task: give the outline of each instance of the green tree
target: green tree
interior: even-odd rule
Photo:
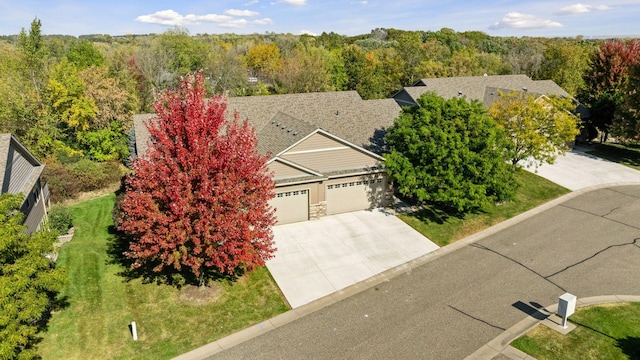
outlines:
[[[505,131],[507,137],[511,142],[513,146],[509,148],[508,157],[512,164],[516,165],[522,161],[528,161],[533,165],[537,166],[543,163],[553,163],[558,154],[564,153],[568,148],[568,143],[574,141],[579,132],[580,118],[572,113],[577,105],[569,98],[563,98],[555,96],[544,96],[537,98],[533,95],[527,95],[520,92],[511,92],[501,95],[500,99],[494,102],[489,109],[489,113]]]
[[[628,142],[637,144],[640,143],[640,91],[637,90],[640,89],[640,64],[636,64],[629,69],[627,82],[624,91],[625,97],[623,102],[616,112],[611,127],[611,133],[618,139],[624,142]]]
[[[23,224],[23,214],[18,210],[22,200],[22,195],[0,194],[0,359],[28,359],[37,357],[35,346],[38,341],[37,333],[43,328],[54,297],[61,287],[64,277],[63,273],[52,265],[50,260],[45,256],[53,252],[53,244],[56,239],[56,232],[37,232],[28,237],[23,230],[27,229]]]
[[[480,102],[476,101],[468,102],[462,98],[446,100],[433,93],[426,93],[418,99],[419,106],[403,109],[400,115],[389,129],[385,137],[390,149],[389,153],[385,155],[385,166],[401,194],[414,199],[431,203],[446,210],[461,213],[478,210],[492,203],[508,199],[515,190],[514,167],[507,163],[504,156],[505,150],[509,145],[502,131],[493,119],[487,115]]]
[[[45,67],[48,56],[48,52],[46,44],[41,32],[41,21],[37,18],[32,21],[28,34],[23,27],[18,37],[18,47],[25,59],[26,63],[26,69],[36,93],[40,95],[46,76]]]
[[[277,91],[276,75],[283,66],[283,61],[280,50],[276,44],[272,43],[265,44],[259,44],[252,47],[247,53],[245,57],[246,65],[262,77],[269,80]]]
[[[91,66],[100,66],[104,65],[105,61],[105,57],[91,42],[85,41],[81,41],[77,43],[72,45],[68,52],[67,57],[69,61],[75,64],[78,69],[83,69],[87,68]]]
[[[583,74],[587,69],[589,65],[589,54],[591,50],[590,46],[584,44],[580,44],[564,40],[559,42],[548,45],[544,50],[544,56],[541,66],[540,78],[552,80],[570,94],[575,97],[579,92],[585,88],[585,83],[583,78]]]

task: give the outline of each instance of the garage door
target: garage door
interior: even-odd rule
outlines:
[[[384,180],[381,177],[376,179],[356,180],[352,180],[334,184],[327,185],[326,195],[327,207],[327,214],[334,214],[380,207],[383,201]]]
[[[276,196],[272,199],[270,203],[276,210],[277,224],[283,224],[309,220],[308,219],[309,205],[309,190],[295,190],[291,191],[276,191]]]

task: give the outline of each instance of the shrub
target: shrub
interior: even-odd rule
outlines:
[[[124,173],[121,165],[115,161],[111,161],[99,163],[86,159],[69,164],[52,163],[47,164],[43,173],[43,178],[48,184],[50,190],[52,203],[57,203],[69,199],[74,198],[81,192],[85,192],[98,190],[113,184],[119,182]]]
[[[60,205],[56,205],[51,208],[48,214],[49,222],[52,229],[57,231],[61,234],[67,233],[69,229],[73,226],[72,219],[73,221],[72,215],[68,208]]]

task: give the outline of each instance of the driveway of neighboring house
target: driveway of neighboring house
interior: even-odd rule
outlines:
[[[405,263],[437,249],[436,245],[393,215],[380,209],[369,211],[361,211],[323,217],[321,219],[277,226],[273,228],[275,243],[277,250],[273,259],[267,261],[267,267],[293,309],[369,278],[376,274]]]
[[[553,164],[545,164],[536,169],[530,168],[526,170],[534,172],[538,175],[567,188],[571,190],[576,190],[597,185],[623,183],[636,183],[640,182],[640,172],[629,167],[596,157],[585,152],[589,148],[577,148],[568,152],[563,156],[559,156]]]

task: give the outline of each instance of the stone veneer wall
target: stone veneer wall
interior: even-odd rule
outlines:
[[[326,201],[320,201],[319,203],[315,204],[311,204],[309,210],[309,219],[312,220],[316,220],[327,215],[327,206]]]

